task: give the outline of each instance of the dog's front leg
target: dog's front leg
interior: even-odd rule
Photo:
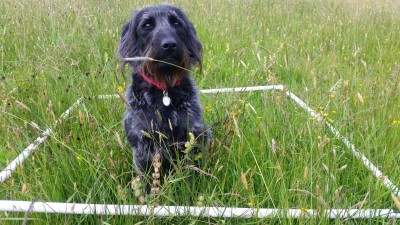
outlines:
[[[141,140],[137,145],[137,147],[132,147],[134,160],[135,169],[139,175],[144,175],[149,169],[151,165],[152,157],[152,145],[149,141],[145,140]]]

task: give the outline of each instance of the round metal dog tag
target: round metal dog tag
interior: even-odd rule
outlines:
[[[168,96],[164,96],[162,99],[162,101],[165,106],[169,106],[171,104],[171,100]]]
[[[171,104],[171,100],[168,96],[168,93],[165,89],[163,92],[164,97],[163,95],[162,101],[165,106],[169,106]]]

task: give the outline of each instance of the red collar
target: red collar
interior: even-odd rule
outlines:
[[[152,79],[143,73],[140,73],[141,77],[147,82],[155,86],[159,89],[164,90],[168,89],[167,88],[163,83],[159,82],[156,81]],[[179,81],[178,79],[175,85],[177,86],[180,86],[181,80],[180,78]]]

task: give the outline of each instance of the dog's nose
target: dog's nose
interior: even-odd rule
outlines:
[[[170,38],[169,38],[167,39],[166,39],[162,41],[161,46],[167,53],[171,53],[176,49],[177,45],[176,41],[174,39]]]

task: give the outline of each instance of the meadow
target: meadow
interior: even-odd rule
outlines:
[[[0,5],[0,168],[1,170],[44,130],[58,121],[58,125],[51,137],[0,187],[0,200],[50,201],[78,203],[140,204],[130,185],[134,176],[131,151],[126,143],[121,121],[125,107],[122,101],[116,99],[98,100],[95,95],[122,93],[129,83],[129,77],[121,74],[120,62],[115,54],[122,26],[130,18],[132,10],[165,1],[90,0],[86,1],[30,0],[1,0]],[[400,4],[398,0],[367,1],[347,0],[304,0],[194,1],[172,0],[171,3],[184,9],[195,26],[203,47],[203,70],[192,73],[200,89],[246,86],[282,84],[302,99],[334,126],[391,179],[395,185],[400,186],[400,74]],[[320,210],[332,208],[350,208],[363,209],[396,208],[390,193],[364,166],[322,123],[313,118],[279,91],[272,92],[230,93],[201,95],[205,119],[213,128],[214,140],[202,169],[208,173],[195,175],[196,179],[186,179],[196,172],[183,166],[175,173],[165,178],[159,194],[147,200],[149,205],[193,205],[268,208],[308,208]],[[344,220],[323,218],[288,218],[244,219],[177,217],[158,218],[154,217],[71,215],[30,213],[28,223],[33,224],[237,224],[397,224],[395,219],[364,219]],[[24,213],[0,213],[0,224],[19,224],[24,218]],[[63,120],[59,120],[60,115],[81,96],[85,107],[79,107]]]

